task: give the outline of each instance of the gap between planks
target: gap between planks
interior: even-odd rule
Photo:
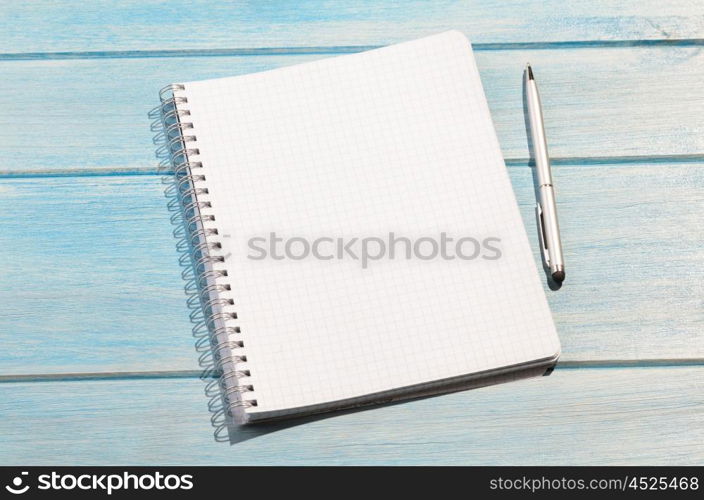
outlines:
[[[162,379],[191,379],[195,378],[208,379],[217,378],[218,373],[208,370],[173,370],[169,371],[102,372],[72,373],[9,375],[0,376],[0,383],[53,382],[114,380],[124,380],[143,379],[147,380]],[[693,358],[671,359],[665,358],[661,359],[605,360],[584,360],[559,362],[555,370],[590,369],[652,368],[657,367],[681,367],[704,366],[704,358]]]
[[[704,163],[704,154],[649,155],[590,157],[559,157],[551,158],[551,165],[556,166],[575,166],[579,165],[588,166],[659,164],[671,164]],[[44,178],[59,177],[132,176],[150,176],[171,174],[167,171],[160,172],[156,168],[146,167],[138,167],[136,168],[111,169],[93,168],[83,168],[43,170],[12,170],[0,171],[0,180],[7,179]],[[532,166],[533,162],[527,158],[508,158],[504,160],[507,167],[525,167]]]
[[[104,51],[27,52],[23,53],[0,53],[0,61],[54,60],[83,59],[153,58],[176,57],[221,57],[242,56],[346,54],[379,48],[384,45],[356,45],[354,46],[311,46],[289,47],[235,48],[211,49],[163,49],[141,50]],[[597,40],[575,41],[482,43],[473,44],[474,51],[507,50],[540,50],[598,48],[653,47],[689,47],[704,46],[704,38],[688,38],[686,39],[651,39],[629,40]]]

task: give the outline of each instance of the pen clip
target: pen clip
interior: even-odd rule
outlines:
[[[546,245],[546,238],[543,220],[543,214],[542,209],[539,202],[536,205],[536,216],[538,228],[539,240],[543,261],[546,267],[550,268],[550,262],[549,253],[548,249]]]

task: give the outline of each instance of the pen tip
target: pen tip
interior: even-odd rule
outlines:
[[[562,283],[565,279],[565,272],[563,271],[557,271],[551,274],[554,281],[558,283]]]
[[[533,80],[534,80],[534,78],[531,65],[529,64],[531,63],[527,63],[526,66],[526,71],[528,79]]]

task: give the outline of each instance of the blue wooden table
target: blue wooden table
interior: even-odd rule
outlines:
[[[3,2],[0,63],[0,152],[0,464],[704,464],[704,66],[704,4],[698,1],[600,0],[379,2],[373,1],[227,2],[136,0],[83,2],[46,0],[33,2]],[[290,425],[238,429],[228,437],[215,432],[192,334],[168,212],[156,168],[146,114],[156,103],[156,91],[166,83],[252,72],[409,39],[453,28],[463,31],[474,42],[478,63],[511,177],[528,227],[533,228],[533,199],[520,92],[522,68],[530,60],[539,76],[559,199],[569,277],[563,289],[548,295],[565,352],[552,376]]]

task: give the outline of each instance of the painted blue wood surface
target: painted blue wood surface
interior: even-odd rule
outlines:
[[[695,90],[704,78],[704,54],[698,47],[632,47],[543,50],[497,50],[476,52],[477,61],[505,158],[515,163],[525,163],[528,156],[522,112],[521,73],[526,61],[530,61],[540,79],[552,157],[571,158],[696,155],[704,161],[704,124],[692,110],[703,105],[703,95]],[[127,170],[154,171],[155,161],[146,112],[156,105],[155,89],[166,83],[260,71],[326,56],[319,55],[293,56],[270,56],[162,58],[50,61],[0,61],[0,104],[5,111],[0,117],[4,133],[0,172],[102,169],[110,172]]]
[[[704,366],[613,369],[557,369],[553,375],[407,403],[334,416],[313,421],[236,429],[216,440],[203,390],[205,384],[196,378],[141,380],[0,384],[0,437],[0,464],[26,463],[59,465],[72,464],[391,464],[595,464],[704,464]]]
[[[316,47],[384,45],[453,28],[463,31],[475,42],[492,44],[501,43],[596,41],[682,40],[700,37],[704,26],[704,8],[700,2],[689,0],[671,0],[665,5],[659,0],[596,0],[589,2],[550,0],[538,2],[527,0],[492,1],[474,0],[411,0],[400,2],[381,2],[374,0],[316,0],[301,2],[278,0],[263,2],[211,2],[200,0],[129,0],[119,1],[41,0],[30,2],[7,2],[2,13],[9,22],[3,23],[3,52],[10,53],[78,51],[173,50],[291,47]]]
[[[521,464],[704,463],[702,436],[703,295],[701,275],[704,154],[701,81],[704,76],[704,7],[697,2],[528,2],[324,2],[220,3],[183,1],[55,2],[10,2],[1,9],[0,96],[3,153],[0,162],[0,304],[0,464],[143,463],[514,463]],[[154,164],[146,113],[155,103],[156,89],[169,82],[245,73],[390,43],[450,28],[462,29],[475,43],[481,74],[521,208],[533,242],[532,197],[521,106],[520,71],[528,59],[539,73],[559,197],[570,277],[562,291],[548,295],[564,345],[566,364],[550,377],[324,419],[278,430],[235,430],[234,443],[219,442],[213,435],[187,316],[171,230]]]

